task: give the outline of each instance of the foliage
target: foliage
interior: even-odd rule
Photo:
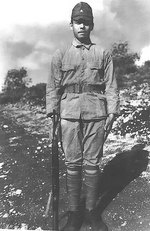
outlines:
[[[3,97],[0,97],[4,99],[1,101],[14,103],[19,100],[20,100],[24,93],[26,89],[26,88],[31,81],[28,77],[27,79],[27,70],[23,67],[18,70],[16,69],[12,69],[8,71],[5,80],[3,90]]]
[[[113,133],[122,136],[127,136],[133,138],[138,138],[145,142],[149,142],[150,140],[150,129],[149,131],[150,125],[150,103],[149,99],[150,91],[150,86],[146,83],[144,83],[137,87],[136,86],[132,86],[131,88],[124,90],[121,91],[121,111],[120,115],[116,121],[114,126]]]
[[[3,93],[0,93],[0,104],[7,104],[7,103],[12,101],[12,100],[11,96]]]
[[[146,61],[143,66],[139,67],[138,71],[135,76],[134,74],[133,76],[133,80],[135,85],[138,85],[142,83],[148,83],[150,86],[150,61]]]
[[[40,83],[38,84],[37,84],[33,86],[32,86],[29,88],[27,88],[23,98],[25,99],[23,100],[26,100],[33,104],[36,104],[45,106],[46,96],[46,83]]]
[[[124,42],[120,43],[114,43],[112,46],[112,55],[114,62],[115,69],[116,71],[116,75],[118,83],[119,88],[121,88],[125,87],[130,86],[130,75],[131,73],[135,73],[137,71],[137,67],[135,63],[135,61],[139,59],[139,55],[137,53],[131,52],[130,53],[128,42]]]

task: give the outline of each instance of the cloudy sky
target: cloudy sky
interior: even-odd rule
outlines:
[[[28,76],[32,78],[32,83],[46,82],[49,69],[49,65],[52,55],[57,48],[63,44],[71,42],[72,38],[72,32],[69,27],[71,11],[75,4],[79,2],[78,0],[0,0],[0,80],[0,90],[1,90],[7,71],[13,68],[18,68],[25,67],[28,71]],[[103,47],[109,47],[112,43],[120,41],[128,41],[131,50],[141,53],[141,58],[140,63],[150,59],[150,0],[86,0],[93,8],[95,26],[91,37],[93,41],[99,44]]]

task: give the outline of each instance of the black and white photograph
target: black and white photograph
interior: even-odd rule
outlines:
[[[150,0],[87,0],[83,1],[73,0],[0,0],[0,231],[19,230],[23,231],[32,230],[41,231],[45,230],[52,231],[150,231]]]

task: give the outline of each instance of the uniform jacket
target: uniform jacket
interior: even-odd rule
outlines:
[[[119,99],[116,80],[114,73],[113,63],[111,56],[108,51],[104,51],[101,47],[93,43],[87,45],[81,44],[78,40],[74,39],[71,46],[64,49],[60,49],[56,51],[52,58],[48,80],[46,94],[46,102],[47,114],[52,113],[54,108],[58,112],[60,112],[61,118],[68,119],[77,119],[81,118],[87,120],[105,118],[109,113],[119,114]],[[84,92],[80,94],[74,93],[65,93],[60,94],[60,89],[72,84],[95,85],[100,89],[100,93],[94,92]]]

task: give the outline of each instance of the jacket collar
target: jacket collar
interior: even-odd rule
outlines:
[[[72,45],[76,47],[77,48],[79,48],[83,46],[87,49],[89,50],[92,45],[93,45],[95,44],[90,41],[89,44],[84,44],[80,42],[80,41],[75,38],[74,39],[72,43]]]

